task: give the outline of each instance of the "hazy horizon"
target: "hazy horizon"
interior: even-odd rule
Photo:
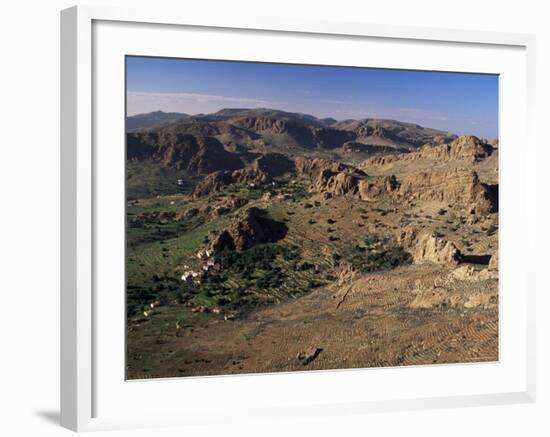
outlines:
[[[434,72],[350,67],[315,66],[305,65],[136,57],[127,57],[127,116],[156,111],[186,113],[192,115],[213,113],[226,108],[258,109],[266,108],[314,115],[319,118],[331,117],[338,120],[370,118],[391,119],[451,132],[459,135],[470,134],[488,138],[498,138],[498,76],[482,74]]]

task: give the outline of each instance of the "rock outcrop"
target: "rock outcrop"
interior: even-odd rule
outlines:
[[[473,163],[481,160],[491,155],[493,151],[493,147],[485,142],[474,136],[462,136],[449,143],[428,143],[417,150],[412,152],[381,156],[376,156],[368,159],[364,165],[375,165],[382,166],[401,161],[430,160],[440,162],[463,160],[468,163]]]
[[[366,173],[351,166],[339,162],[321,158],[310,159],[298,156],[295,160],[296,171],[297,175],[307,177],[311,180],[310,191],[314,192],[325,193],[331,195],[338,195],[357,194],[360,182],[367,177]]]
[[[408,176],[399,179],[399,189],[397,193],[399,197],[411,200],[436,201],[468,209],[475,214],[487,214],[498,210],[497,197],[494,189],[485,184],[481,183],[476,172],[461,168],[457,168],[444,172],[422,172]]]
[[[252,167],[247,167],[233,171],[220,171],[214,172],[204,177],[195,187],[192,193],[193,198],[200,198],[222,190],[229,185],[237,183],[251,185],[261,185],[271,181],[271,177],[266,173],[260,170],[255,169]]]
[[[336,173],[344,171],[353,171],[354,168],[343,163],[322,158],[308,158],[300,156],[294,159],[296,171],[298,176],[304,176],[309,178],[313,181],[324,171],[328,171],[332,173]]]
[[[356,194],[358,189],[358,185],[362,176],[357,174],[345,171],[339,172],[332,172],[329,170],[322,170],[319,174],[310,187],[311,191],[328,193],[339,196],[339,195]]]
[[[421,172],[397,178],[393,175],[376,179],[370,178],[363,172],[347,165],[324,159],[314,159],[300,158],[295,160],[298,174],[308,176],[312,181],[310,191],[335,195],[356,195],[359,199],[367,201],[389,200],[430,201],[438,202],[446,205],[451,204],[477,215],[484,215],[498,210],[498,187],[485,184],[480,181],[476,172],[462,168],[457,168],[442,172]]]
[[[271,182],[273,177],[281,176],[295,171],[295,162],[284,155],[275,153],[267,153],[260,156],[244,167],[231,171],[220,171],[214,172],[204,177],[195,187],[193,193],[193,197],[198,198],[220,191],[226,186],[237,183],[257,186]]]
[[[461,253],[453,242],[444,240],[432,234],[426,234],[418,237],[413,253],[413,260],[418,263],[429,262],[439,264],[456,264],[460,261]]]
[[[228,214],[240,208],[248,203],[248,199],[236,198],[237,197],[224,201],[224,202],[213,207],[211,211],[211,217],[216,218]]]
[[[350,131],[354,133],[356,141],[371,144],[385,144],[412,149],[419,147],[428,142],[432,142],[436,140],[442,142],[449,142],[455,139],[456,136],[447,132],[422,127],[416,124],[401,122],[393,120],[362,119],[360,120],[345,120],[332,125],[333,128],[341,129]]]
[[[370,181],[365,179],[361,180],[358,185],[358,194],[361,200],[368,201],[376,201],[388,196],[393,196],[399,187],[399,183],[394,175],[380,178],[374,181]]]
[[[267,173],[260,169],[256,169],[252,167],[246,167],[238,170],[235,170],[232,174],[232,183],[235,183],[259,185],[267,183],[271,181],[271,176]]]
[[[277,222],[268,217],[266,217],[260,209],[253,207],[243,212],[234,223],[224,230],[215,238],[210,243],[209,249],[215,253],[225,250],[237,251],[239,252],[245,250],[262,243],[274,242],[286,236],[287,228],[284,223]]]
[[[274,114],[262,114],[238,118],[233,118],[229,120],[232,124],[264,136],[267,134],[269,137],[282,138],[290,139],[306,148],[312,148],[316,146],[312,127],[302,120],[294,119],[284,116],[278,116]]]

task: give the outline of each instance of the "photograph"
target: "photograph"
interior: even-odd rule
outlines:
[[[125,57],[126,329],[126,379],[165,378],[491,362],[499,362],[499,74],[411,70],[343,65],[316,65],[139,56]]]

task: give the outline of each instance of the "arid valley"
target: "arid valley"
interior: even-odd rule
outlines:
[[[372,118],[338,120],[299,113],[261,109],[224,109],[213,113],[194,115],[158,111],[127,118],[127,375],[128,379],[493,361],[498,359],[498,141],[468,135],[460,136],[412,123]]]

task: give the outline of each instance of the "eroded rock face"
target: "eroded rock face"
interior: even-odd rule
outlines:
[[[368,178],[367,174],[351,166],[324,159],[316,159],[299,158],[295,159],[297,174],[309,177],[312,182],[310,190],[314,192],[325,193],[329,195],[356,195],[359,199],[367,201],[389,200],[432,201],[453,205],[466,210],[476,215],[483,215],[498,211],[498,186],[490,186],[481,182],[475,171],[460,167],[446,171],[432,172],[424,171],[397,178],[393,175],[376,179]],[[463,141],[455,140],[456,144],[469,143],[474,140]],[[461,137],[470,139],[475,137]],[[440,147],[448,147],[444,144]]]
[[[299,121],[290,119],[285,117],[281,118],[265,115],[256,116],[231,119],[234,124],[251,131],[262,134],[268,133],[280,135],[287,135],[292,138],[304,147],[315,147],[313,132],[311,127]]]
[[[311,159],[298,156],[295,160],[296,171],[299,176],[307,176],[311,181],[310,191],[322,193],[328,196],[337,195],[357,194],[360,182],[367,177],[366,173],[351,166],[335,161],[319,158]]]
[[[403,228],[397,238],[398,243],[408,251],[410,252],[415,263],[424,263],[445,264],[456,265],[461,261],[462,254],[453,242],[439,237],[432,232],[419,232],[418,229],[412,226],[408,226]]]
[[[323,170],[318,176],[311,186],[311,190],[315,192],[324,192],[329,193],[332,195],[338,195],[355,194],[357,193],[359,181],[361,176],[356,174],[345,171],[339,172],[332,172],[329,170]]]
[[[289,128],[292,129],[292,123],[285,119],[269,117],[270,116],[258,116],[256,117],[247,117],[235,120],[235,123],[242,127],[255,131],[270,131],[274,133],[279,133],[279,134],[287,132]]]
[[[212,137],[204,137],[187,134],[173,134],[169,132],[151,132],[141,133],[127,134],[127,158],[139,160],[144,159],[151,159],[162,162],[163,166],[187,171],[194,174],[204,174],[220,170],[234,170],[243,167],[243,163],[238,154],[228,152],[218,140]]]
[[[269,218],[264,216],[261,210],[253,207],[248,209],[241,214],[234,223],[220,233],[210,244],[210,248],[215,253],[224,250],[229,250],[242,251],[250,248],[257,244],[273,242],[283,238],[287,231],[287,226],[283,223],[277,222]]]
[[[264,184],[272,180],[267,173],[252,167],[246,167],[231,172],[229,171],[220,171],[214,172],[204,177],[195,187],[192,194],[193,198],[200,198],[219,191],[223,190],[223,188],[235,183],[251,184],[258,185]]]
[[[454,243],[438,237],[432,233],[422,233],[413,239],[411,246],[411,252],[415,263],[451,264],[458,264],[461,257],[461,253]]]
[[[361,200],[374,201],[385,199],[391,200],[432,201],[439,202],[443,204],[452,204],[476,215],[484,215],[498,210],[498,193],[494,188],[480,182],[476,172],[458,168],[445,172],[423,172],[398,179],[392,175],[373,180],[369,180],[364,174],[345,170],[336,172],[326,169],[319,171],[311,186],[311,190],[315,192],[325,192],[331,195],[357,195]]]
[[[358,194],[361,200],[370,201],[376,201],[388,196],[393,196],[399,187],[399,184],[395,176],[382,177],[375,181],[361,180],[358,185]]]
[[[485,142],[474,136],[461,136],[451,143],[446,145],[442,145],[421,151],[427,156],[431,156],[435,159],[442,160],[440,159],[455,160],[463,159],[470,162],[474,162],[482,160],[491,155],[493,151],[493,147]]]
[[[399,179],[400,186],[398,192],[398,196],[412,200],[436,201],[461,207],[470,210],[476,214],[486,214],[497,211],[498,206],[494,191],[488,186],[480,182],[476,172],[461,168],[457,168],[444,172],[422,172]]]
[[[493,147],[485,142],[474,136],[462,136],[449,143],[440,143],[436,142],[426,144],[416,151],[407,153],[396,154],[369,158],[365,163],[371,165],[379,165],[383,166],[400,161],[411,161],[423,159],[443,162],[457,160],[462,160],[471,163],[479,161],[491,155],[493,151]]]
[[[355,133],[357,141],[368,142],[373,139],[379,139],[388,140],[395,145],[402,145],[412,149],[419,147],[431,141],[449,142],[455,139],[455,135],[445,132],[427,128],[411,123],[398,122],[391,120],[361,119],[363,120],[344,120],[331,126],[340,129],[350,130]]]
[[[202,197],[214,192],[220,191],[224,187],[232,183],[232,176],[231,172],[227,171],[218,171],[210,174],[204,177],[195,187],[192,194],[193,197],[198,198]]]
[[[327,171],[335,173],[353,169],[352,167],[339,162],[321,158],[315,158],[313,159],[299,156],[294,159],[297,174],[300,176],[304,176],[309,177],[312,181],[316,179],[322,171]]]

